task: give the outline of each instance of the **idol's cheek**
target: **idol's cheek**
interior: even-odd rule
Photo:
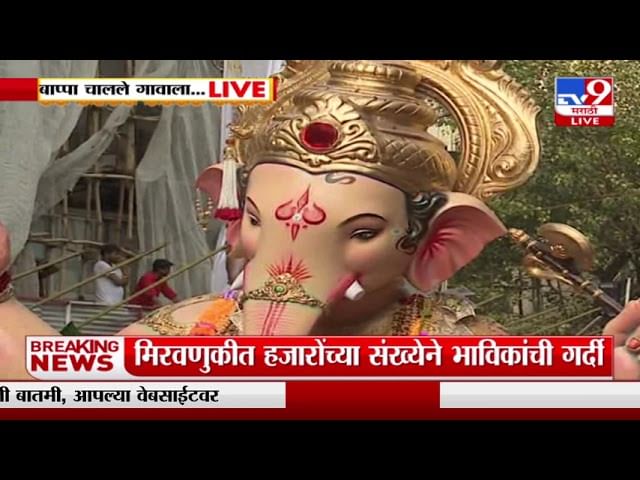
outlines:
[[[346,262],[347,270],[357,275],[360,282],[366,289],[377,289],[392,281],[398,277],[404,274],[411,262],[412,256],[398,250],[393,242],[388,239],[383,239],[386,241],[379,241],[375,243],[368,244],[355,245],[348,249],[346,257]]]
[[[258,227],[251,225],[249,220],[243,220],[242,229],[240,237],[240,243],[242,251],[245,257],[250,259],[254,257],[256,253],[258,247],[260,232]]]

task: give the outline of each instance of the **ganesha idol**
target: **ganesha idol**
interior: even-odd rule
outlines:
[[[506,233],[505,227],[484,202],[525,182],[536,169],[540,152],[535,123],[538,109],[525,90],[491,61],[295,61],[278,74],[278,99],[272,104],[243,107],[232,126],[223,161],[201,173],[196,186],[210,196],[217,217],[227,221],[229,256],[246,259],[246,267],[231,291],[202,296],[162,308],[120,332],[124,335],[496,335],[508,333],[489,319],[477,316],[470,302],[437,292],[437,287],[480,254],[486,245]],[[0,305],[0,378],[20,378],[24,376],[24,335],[57,334],[14,299],[5,298]],[[604,334],[616,334],[616,377],[640,379],[639,345],[640,305],[633,301],[606,328]],[[455,161],[440,141],[427,132],[438,118],[428,99],[439,101],[457,120],[462,139],[461,157]],[[7,243],[0,251],[0,270],[9,266]]]

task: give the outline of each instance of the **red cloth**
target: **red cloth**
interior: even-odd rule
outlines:
[[[173,300],[177,297],[177,293],[169,287],[167,283],[165,282],[153,288],[131,300],[131,303],[147,307],[152,307],[157,306],[156,298],[162,294],[169,299]],[[141,277],[138,282],[134,293],[143,289],[158,281],[160,278],[158,274],[154,272],[148,272]]]

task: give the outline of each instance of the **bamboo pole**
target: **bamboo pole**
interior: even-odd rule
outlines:
[[[81,175],[81,178],[102,179],[115,179],[130,180],[134,180],[134,177],[130,175],[119,174],[103,173],[86,173]]]
[[[600,307],[594,308],[565,320],[556,323],[551,325],[546,326],[531,333],[528,335],[537,335],[552,328],[555,328],[572,322],[583,317],[590,315],[597,312],[601,311]]]
[[[33,243],[50,244],[56,244],[65,243],[73,245],[83,245],[98,248],[105,246],[105,243],[96,241],[88,240],[72,240],[64,238],[56,238],[42,239],[37,238],[33,239],[28,240]],[[134,256],[138,254],[137,253],[123,247],[119,247],[121,251],[130,256]]]
[[[561,307],[564,307],[565,303],[565,301],[562,289],[563,289],[563,285],[559,280],[555,282],[557,286],[555,289],[558,293]],[[548,280],[548,284],[553,288],[551,280]]]
[[[87,190],[87,217],[89,234],[84,236],[87,238],[95,238],[97,231],[95,217],[91,213],[91,206],[94,195],[95,180],[92,178],[88,178],[87,181],[88,185]],[[90,138],[100,130],[101,124],[101,113],[99,108],[94,106],[89,106],[87,112],[87,137]],[[93,172],[98,173],[99,166],[99,162],[96,162],[92,168]],[[99,188],[97,188],[95,194],[97,199],[99,196]],[[99,206],[96,201],[96,211],[98,210]],[[103,240],[100,236],[98,240]]]
[[[132,113],[129,117],[135,120],[154,122],[158,122],[159,121],[161,117],[159,116],[148,116],[133,114]],[[110,106],[103,106],[105,107],[100,107],[105,111],[110,112],[114,110],[115,110],[115,108]]]
[[[135,185],[133,182],[129,185],[128,208],[127,239],[133,239],[133,223],[134,207],[134,203]]]
[[[517,328],[522,325],[523,325],[536,318],[544,316],[546,314],[554,312],[560,309],[560,306],[555,306],[540,312],[536,312],[521,318],[509,325],[510,329],[514,327]]]
[[[167,243],[142,253],[131,258],[116,265],[102,274],[97,274],[89,277],[67,288],[55,293],[44,299],[34,304],[31,308],[34,308],[57,299],[70,292],[78,288],[88,284],[113,272],[119,269],[137,261],[149,255],[166,247]]]
[[[119,191],[118,210],[116,223],[117,227],[116,230],[116,238],[118,243],[120,243],[122,238],[123,218],[124,214],[125,192],[126,185],[125,181],[121,180],[119,182]]]
[[[78,251],[80,252],[75,252],[66,256],[61,257],[57,259],[42,265],[33,268],[18,274],[12,278],[12,281],[15,282],[23,278],[38,272],[45,269],[81,255],[84,252]]]
[[[69,208],[68,195],[66,192],[63,198],[63,212],[62,216],[63,224],[63,234],[68,237],[69,237],[70,230],[69,219]]]
[[[523,281],[522,272],[519,268],[518,273],[518,283],[517,298],[518,314],[521,316],[525,315],[524,314],[523,290]]]
[[[87,114],[88,129],[88,133],[87,137],[89,138],[99,131],[101,126],[101,113],[99,108],[95,106],[89,106]],[[98,163],[95,163],[93,167],[93,172],[98,172]]]
[[[230,248],[226,245],[214,250],[203,257],[182,267],[171,274],[136,292],[117,304],[112,306],[95,316],[78,325],[78,329],[82,328],[130,302],[133,299],[162,284],[174,278],[208,260],[214,256],[226,251]]]
[[[136,167],[136,155],[135,146],[136,126],[134,118],[129,117],[124,125],[125,133],[125,142],[123,154],[123,172],[129,175],[134,175]],[[135,65],[134,60],[126,60],[126,73],[128,77],[135,77]],[[134,106],[131,112],[133,114],[137,108]]]
[[[65,237],[70,238],[69,213],[68,194],[66,191],[63,200],[62,225],[62,232]],[[60,273],[60,283],[61,289],[65,287],[67,275],[67,271],[63,266]],[[61,255],[64,256],[67,252],[67,244],[63,244],[61,250]]]
[[[125,140],[124,159],[124,172],[129,175],[133,175],[135,171],[136,167],[135,142],[135,132],[136,134],[135,121],[131,118],[129,118],[125,125],[126,136]]]
[[[498,300],[505,297],[508,294],[504,293],[502,294],[496,295],[480,302],[475,304],[473,308],[478,308],[490,303],[496,300]]]
[[[55,218],[55,230],[59,232],[64,236],[63,225],[63,215],[62,204],[57,204],[54,210],[59,213]],[[48,277],[49,283],[51,289],[60,289],[64,288],[63,280],[62,275],[57,276],[52,276]],[[55,251],[50,248],[49,247],[48,252],[46,259],[49,261]],[[64,255],[64,244],[57,247],[60,251],[60,255]]]
[[[85,238],[93,238],[92,225],[92,214],[91,216],[92,208],[92,201],[93,179],[86,179],[86,190],[85,221]]]
[[[148,117],[140,115],[132,115],[131,118],[135,120],[153,122],[159,122],[161,117],[159,116],[148,116]]]
[[[135,69],[134,60],[126,60],[125,63],[125,73],[127,77],[133,77],[135,72]]]
[[[584,327],[579,331],[576,334],[576,336],[580,336],[586,334],[587,331],[596,324],[603,319],[602,315],[600,315],[596,317]]]
[[[97,223],[97,237],[99,241],[103,241],[104,237],[103,235],[104,229],[104,222],[102,213],[101,190],[101,180],[97,178],[95,189],[96,217]]]
[[[72,220],[88,221],[86,215],[84,214],[76,214],[70,213],[69,215],[69,219]],[[48,213],[43,215],[49,218],[56,219],[60,216],[52,213]],[[45,235],[50,236],[51,234],[52,233],[48,233]],[[105,213],[103,210],[103,216],[106,217]],[[113,216],[114,222],[115,220],[115,216]],[[45,236],[43,233],[42,235],[38,235],[41,236]]]

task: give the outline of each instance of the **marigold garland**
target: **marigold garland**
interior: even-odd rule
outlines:
[[[236,301],[232,299],[219,298],[213,301],[200,315],[197,322],[192,329],[190,333],[191,336],[211,336],[218,335],[228,325],[231,316],[237,307]]]

